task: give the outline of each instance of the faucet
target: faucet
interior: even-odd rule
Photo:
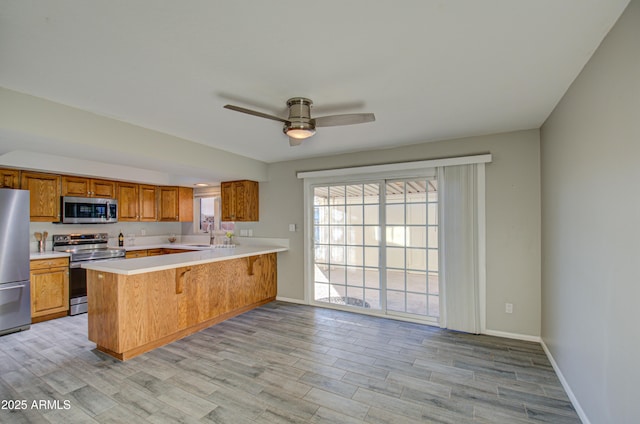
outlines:
[[[210,222],[208,226],[208,230],[210,234],[210,246],[213,246],[215,241],[215,238],[213,226],[213,222]]]

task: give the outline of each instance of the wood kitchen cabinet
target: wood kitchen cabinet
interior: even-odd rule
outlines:
[[[32,321],[34,323],[61,317],[67,315],[69,308],[69,262],[68,258],[57,258],[53,259],[46,259],[32,260],[30,263],[31,309]]]
[[[158,221],[158,209],[157,205],[158,201],[158,187],[150,185],[141,185],[139,187],[139,212],[140,210],[139,219],[141,221],[150,221],[148,222]]]
[[[0,188],[20,189],[20,183],[19,176],[20,170],[4,169],[0,169]]]
[[[41,222],[60,222],[60,209],[61,177],[58,175],[22,171],[21,176],[21,189],[30,190],[30,220]]]
[[[0,188],[20,188],[30,191],[31,221],[50,222],[60,222],[60,196],[114,198],[118,199],[118,221],[126,221],[155,222],[160,221],[193,222],[193,189],[188,187],[166,186],[158,186],[72,176],[42,173],[13,169],[0,169]]]
[[[62,176],[62,196],[90,197],[103,198],[116,198],[116,182],[112,181],[70,176]]]
[[[158,201],[158,186],[122,182],[117,184],[117,196],[119,211],[119,221],[138,221],[153,222],[158,220],[158,209],[157,205]]]
[[[162,248],[161,254],[169,254],[180,253],[191,252],[195,250],[184,249],[166,248]]]
[[[125,252],[125,257],[126,259],[144,257],[148,256],[147,249],[143,249],[139,250],[130,250]]]
[[[139,221],[139,185],[134,183],[118,183],[117,186],[116,198],[118,201],[118,221]]]
[[[221,221],[249,222],[252,221],[259,221],[259,185],[257,181],[244,180],[239,181],[221,182]]]
[[[132,250],[126,251],[125,256],[126,259],[151,256],[155,256],[167,254],[182,253],[194,251],[188,249],[156,248],[150,249],[144,249]]]
[[[193,189],[185,187],[179,187],[161,186],[159,189],[158,199],[159,213],[159,221],[168,222],[193,222]]]
[[[87,269],[88,309],[88,338],[97,344],[97,349],[121,360],[126,360],[181,338],[266,303],[275,299],[277,292],[277,260],[275,253],[238,258],[131,275],[109,273]]]

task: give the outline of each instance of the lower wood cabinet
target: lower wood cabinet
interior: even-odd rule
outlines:
[[[91,270],[86,271],[89,302],[88,321],[88,338],[97,344],[98,349],[121,360],[126,360],[145,352],[186,336],[275,299],[277,288],[277,259],[275,253],[265,254],[132,275],[115,274]]]
[[[125,257],[126,259],[144,257],[148,256],[147,251],[147,249],[142,249],[140,250],[129,250],[125,252]]]
[[[69,308],[69,262],[68,258],[57,258],[53,259],[47,259],[31,260],[30,265],[31,295],[31,308],[32,322],[39,322],[67,315]]]
[[[162,248],[162,250],[161,254],[165,254],[182,253],[194,251],[195,250],[180,249],[166,248]]]
[[[194,250],[183,249],[161,248],[153,248],[151,249],[146,249],[132,250],[126,251],[125,256],[126,259],[153,256],[168,254],[190,252]]]

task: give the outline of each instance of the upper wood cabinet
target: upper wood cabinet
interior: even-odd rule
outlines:
[[[139,221],[139,184],[121,182],[117,184],[117,191],[116,198],[118,201],[118,221]]]
[[[159,205],[159,221],[189,222],[193,222],[193,189],[185,187],[164,187],[162,186],[158,188],[159,194],[158,207]]]
[[[188,187],[166,186],[160,186],[89,178],[65,175],[59,175],[12,169],[1,168],[0,173],[0,188],[10,188],[30,190],[30,221],[55,222],[60,222],[60,196],[114,198],[118,200],[118,221],[134,221],[153,222],[160,221],[193,222],[193,189]]]
[[[30,220],[42,222],[58,222],[60,219],[60,193],[61,177],[58,175],[22,171],[21,176],[21,188],[30,191]]]
[[[101,198],[116,198],[116,182],[112,181],[69,176],[62,176],[62,196],[92,197]]]
[[[19,170],[5,169],[0,169],[0,188],[20,189]]]
[[[150,185],[139,185],[139,209],[140,213],[139,218],[140,221],[158,221],[158,209],[157,205],[158,201],[158,187]]]
[[[259,221],[259,185],[257,181],[241,180],[242,181],[221,182],[221,205],[222,221],[234,221],[238,222]]]
[[[153,222],[158,221],[158,194],[159,188],[156,186],[131,183],[118,183],[118,189],[119,219],[121,221],[138,221]]]

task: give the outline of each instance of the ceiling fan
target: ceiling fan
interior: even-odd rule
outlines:
[[[287,100],[287,105],[289,112],[288,118],[284,118],[236,106],[228,104],[223,108],[285,123],[282,131],[289,137],[290,146],[297,146],[301,144],[303,140],[314,135],[316,127],[322,127],[348,125],[370,122],[375,121],[375,117],[373,113],[342,114],[311,118],[310,111],[313,103],[310,99],[301,97],[295,97]]]

